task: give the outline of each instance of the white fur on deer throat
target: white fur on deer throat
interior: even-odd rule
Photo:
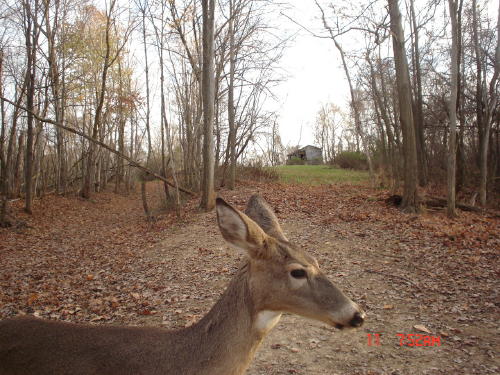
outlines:
[[[258,313],[255,323],[255,328],[260,332],[265,334],[268,332],[277,324],[281,317],[282,314],[283,313],[269,310],[263,310]]]

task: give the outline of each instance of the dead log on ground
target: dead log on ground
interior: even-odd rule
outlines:
[[[441,208],[445,208],[447,205],[447,200],[444,198],[430,196],[421,200],[420,203],[428,207]],[[477,207],[461,203],[456,203],[456,207],[464,211],[483,213],[484,209]],[[391,205],[398,206],[402,203],[402,196],[400,195],[394,194],[385,199],[386,203]]]

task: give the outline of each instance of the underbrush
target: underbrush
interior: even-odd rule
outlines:
[[[249,166],[238,166],[237,173],[238,178],[244,180],[256,181],[260,182],[269,181],[278,181],[280,177],[278,172],[272,168],[264,167],[261,165],[253,165]]]
[[[289,165],[304,165],[305,163],[306,162],[302,159],[298,157],[294,156],[287,160],[286,164]]]
[[[368,169],[367,158],[366,160],[366,155],[360,152],[341,152],[335,157],[334,164],[343,169],[366,170]]]

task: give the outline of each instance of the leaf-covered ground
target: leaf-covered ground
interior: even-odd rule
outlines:
[[[300,317],[286,315],[263,343],[248,373],[252,375],[265,374],[495,374],[500,371],[498,357],[499,277],[500,219],[461,211],[459,219],[450,220],[438,211],[416,216],[405,214],[385,204],[386,193],[359,186],[333,185],[311,187],[306,185],[256,184],[236,190],[219,192],[228,201],[242,209],[251,194],[259,191],[274,208],[289,238],[315,255],[324,271],[349,295],[366,309],[369,318],[361,329],[340,331]],[[225,244],[217,230],[214,213],[198,213],[195,200],[189,202],[180,219],[173,214],[164,214],[152,225],[145,222],[138,194],[126,197],[102,192],[91,201],[50,196],[36,201],[32,217],[24,216],[18,206],[14,208],[17,218],[25,221],[27,225],[0,230],[0,318],[26,313],[53,319],[101,324],[130,324],[179,328],[193,323],[210,309],[243,259]],[[399,334],[421,334],[440,338],[440,346],[401,346]],[[372,346],[368,345],[368,334],[372,335]],[[379,334],[380,345],[376,345],[375,334]]]

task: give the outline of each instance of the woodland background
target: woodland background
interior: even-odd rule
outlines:
[[[326,274],[368,312],[366,324],[359,330],[339,332],[323,324],[287,314],[265,340],[248,374],[498,374],[498,277],[500,164],[500,116],[498,103],[500,64],[500,4],[484,0],[376,1],[309,1],[318,14],[315,22],[305,25],[287,14],[290,4],[263,0],[179,0],[161,1],[5,0],[0,7],[0,318],[28,314],[51,319],[98,324],[152,325],[173,329],[194,324],[214,304],[243,260],[223,243],[212,208],[216,193],[242,210],[251,194],[260,193],[274,209],[289,239],[315,256]],[[325,166],[281,165],[298,144],[284,144],[279,113],[268,104],[280,100],[275,91],[287,77],[281,58],[294,37],[281,32],[279,18],[303,32],[332,42],[349,88],[347,103],[328,103],[318,108],[313,130],[317,145],[322,147]],[[397,333],[422,333],[441,337],[440,347],[399,347]],[[366,334],[382,336],[382,346],[368,346]]]
[[[213,206],[214,188],[220,186],[234,187],[237,165],[267,166],[283,163],[287,153],[300,145],[283,145],[279,131],[279,114],[268,110],[265,102],[273,101],[273,88],[286,77],[279,64],[284,48],[294,40],[279,34],[275,15],[286,15],[287,4],[262,0],[194,1],[160,1],[140,0],[125,3],[114,0],[98,3],[76,0],[9,0],[0,5],[0,90],[1,100],[0,159],[0,181],[2,204],[0,223],[8,225],[8,201],[22,197],[29,213],[34,197],[50,193],[61,195],[76,193],[87,198],[111,185],[115,192],[129,192],[138,180],[144,183],[157,178],[165,179],[166,200],[179,209],[183,191],[194,194],[201,192],[201,207]],[[498,9],[489,1],[408,1],[400,4],[391,0],[354,4],[311,1],[318,14],[316,25],[302,25],[289,17],[288,21],[318,37],[330,39],[340,54],[340,63],[349,85],[348,109],[332,102],[319,108],[314,131],[318,145],[322,147],[325,161],[333,165],[343,152],[357,152],[365,157],[373,185],[384,186],[395,192],[402,192],[402,207],[411,212],[418,211],[427,186],[447,187],[448,215],[455,215],[456,194],[468,203],[493,204],[499,189],[499,131],[498,90],[500,55]],[[145,196],[144,209],[150,215]]]

